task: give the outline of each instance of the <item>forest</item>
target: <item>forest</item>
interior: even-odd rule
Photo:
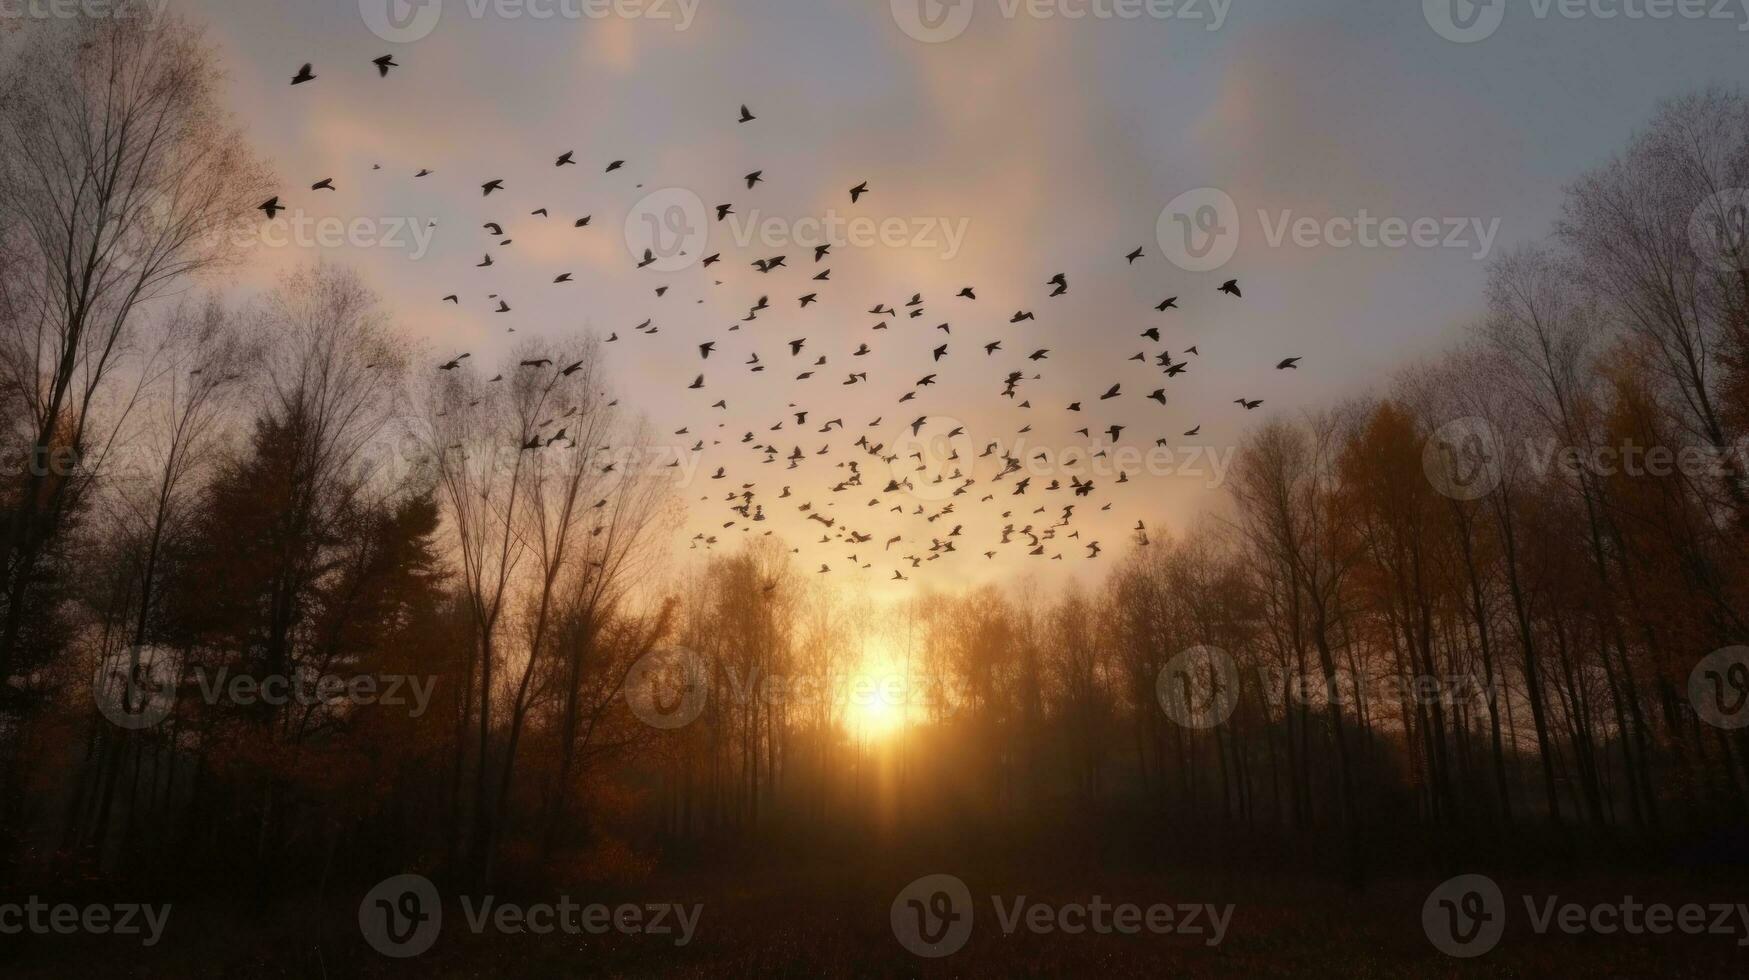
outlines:
[[[942,848],[997,863],[1074,861],[1281,873],[1358,888],[1406,872],[1742,866],[1749,791],[1749,254],[1742,250],[1749,181],[1749,98],[1721,87],[1667,99],[1610,161],[1571,179],[1554,232],[1489,262],[1485,317],[1364,393],[1313,409],[1262,413],[1237,445],[1216,506],[1183,526],[1147,522],[1084,580],[1041,579],[1022,564],[1008,586],[925,581],[900,601],[813,572],[783,535],[724,535],[714,548],[689,547],[685,501],[712,490],[621,396],[612,349],[588,333],[522,341],[504,360],[461,361],[440,372],[412,326],[344,263],[314,261],[256,297],[221,288],[273,173],[223,106],[223,67],[194,25],[138,30],[125,20],[43,31],[0,76],[0,693],[0,875],[20,893],[159,894],[244,914],[324,895],[356,896],[385,876],[414,872],[473,893],[864,860]],[[569,444],[526,450],[531,432],[558,416]],[[517,370],[538,357],[570,370]]]

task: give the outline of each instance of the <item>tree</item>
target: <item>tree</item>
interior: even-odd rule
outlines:
[[[191,276],[234,258],[221,233],[246,217],[269,181],[219,105],[219,71],[199,32],[176,19],[116,16],[42,21],[29,26],[29,42],[0,76],[0,228],[19,274],[8,285],[7,316],[0,319],[0,384],[24,410],[6,419],[23,427],[14,436],[24,453],[21,484],[8,490],[0,535],[0,679],[22,668],[20,639],[41,560],[91,469],[89,453],[106,442],[93,415],[100,394],[124,354],[135,311]]]

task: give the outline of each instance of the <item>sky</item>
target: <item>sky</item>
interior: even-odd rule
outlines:
[[[1566,184],[1619,151],[1664,97],[1743,79],[1749,13],[1735,5],[1680,8],[1617,0],[1472,8],[1467,0],[1302,2],[1090,0],[618,0],[454,0],[410,6],[400,0],[164,0],[207,27],[229,73],[228,103],[275,174],[293,218],[364,223],[351,242],[263,247],[227,285],[245,294],[316,258],[354,265],[437,362],[464,351],[488,371],[520,341],[590,329],[607,336],[616,393],[672,444],[707,443],[677,494],[691,509],[674,540],[715,533],[721,550],[772,529],[801,547],[800,560],[861,576],[885,590],[999,580],[1027,571],[1094,579],[1127,548],[1132,525],[1179,530],[1224,507],[1224,472],[1248,427],[1387,386],[1394,368],[1448,346],[1479,315],[1487,258],[1549,234]],[[1122,423],[1118,445],[1169,450],[1131,466],[1127,484],[1105,471],[1087,498],[1043,488],[1068,470],[1041,470],[1024,498],[983,459],[966,494],[880,494],[888,469],[848,447],[858,433],[895,447],[921,414],[925,437],[974,457],[992,439],[1015,452],[1082,459],[1114,444],[1099,431]],[[985,560],[1002,523],[1050,525],[1070,502],[1077,514],[1036,559],[1012,544]],[[1364,217],[1421,223],[1423,244],[1352,240],[1345,223]],[[816,543],[823,529],[793,512],[798,499],[876,536],[870,544]],[[745,532],[720,498],[750,481],[772,520]],[[965,526],[956,554],[913,570],[895,554],[917,554],[952,524]],[[808,219],[856,221],[816,265]],[[788,471],[740,442],[745,432],[808,460]],[[1165,350],[1190,367],[1172,380],[1130,355]],[[636,268],[652,220],[667,231],[661,264]],[[831,493],[851,457],[864,463],[864,487]],[[749,263],[780,253],[787,267],[762,276]],[[1000,395],[1008,371],[1026,373],[1014,400]],[[370,60],[386,53],[401,66],[380,79]],[[754,322],[740,321],[760,294],[772,303]],[[818,433],[828,418],[844,418],[847,433]],[[924,314],[912,319],[902,304],[920,292]],[[707,209],[723,202],[736,213],[721,223]],[[318,78],[288,85],[305,61]],[[511,246],[481,227],[499,221]],[[1216,291],[1236,277],[1242,298]],[[332,176],[335,192],[305,190]],[[1055,273],[1070,289],[1050,298]]]

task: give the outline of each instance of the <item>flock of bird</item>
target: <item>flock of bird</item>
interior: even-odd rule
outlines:
[[[819,524],[820,538],[810,544],[824,552],[818,573],[830,573],[834,567],[891,571],[891,582],[957,552],[968,524],[961,509],[998,514],[978,549],[987,561],[1018,547],[1027,556],[1062,560],[1064,547],[1093,560],[1102,553],[1099,540],[1083,540],[1074,522],[1079,501],[1094,498],[1099,487],[1072,471],[1076,463],[1072,452],[1062,459],[1066,484],[1059,477],[1036,487],[1030,474],[1011,479],[1029,462],[992,440],[972,459],[962,458],[964,426],[954,425],[940,440],[898,446],[907,434],[918,441],[933,417],[953,421],[946,413],[883,415],[864,421],[855,440],[843,416],[821,420],[815,429],[809,419],[826,413],[791,400],[781,417],[759,421],[726,450],[721,439],[701,439],[684,425],[674,435],[694,439],[689,451],[676,444],[676,458],[667,465],[678,468],[680,451],[698,454],[739,449],[745,454],[715,467],[707,479],[726,482],[730,488],[698,499],[705,505],[715,502],[723,509],[709,527],[693,530],[692,548],[713,548],[732,532],[750,533],[767,520],[766,507],[792,507],[803,519]],[[1002,338],[975,345],[984,355],[973,363],[1002,363],[992,374],[994,393],[1021,409],[1031,408],[1022,387],[1042,380],[1041,368],[1027,366],[1047,361],[1053,349],[1041,346],[1026,353],[1004,349]],[[791,266],[789,254],[763,256],[752,261],[744,279],[766,289],[784,277],[806,277],[809,283],[831,283],[831,244],[812,245],[811,265]],[[696,342],[700,370],[683,386],[684,393],[709,390],[729,336],[773,313],[770,293],[762,293],[721,336]],[[789,382],[794,392],[804,388],[833,362],[808,335],[776,338],[778,354],[800,369]],[[1201,357],[1196,344],[1176,354],[1164,347],[1151,355],[1145,349],[1126,358],[1159,372],[1162,382],[1143,397],[1166,406],[1168,382],[1190,370],[1191,358]],[[934,307],[920,291],[896,305],[878,301],[865,314],[876,318],[870,331],[899,330]],[[919,334],[932,364],[976,356],[957,346],[950,320]],[[835,473],[821,484],[804,485],[803,477],[752,479],[745,471],[775,465],[781,472],[800,470],[813,457],[833,457]],[[857,342],[847,354],[852,369],[838,368],[841,387],[873,384],[856,359],[871,354],[870,342]],[[1088,441],[1088,456],[1105,457],[1127,428],[1116,422],[1098,431],[1108,443],[1098,447],[1091,424],[1073,430]],[[519,440],[519,451],[540,452],[568,439],[565,427],[548,436],[545,423]],[[897,515],[896,524],[909,529],[883,538],[865,529],[872,521],[852,517],[853,509]],[[899,386],[896,406],[928,397],[922,392],[938,382],[937,369]],[[825,439],[817,449],[804,451],[799,442],[786,451],[776,443],[787,424],[792,432],[810,432]],[[557,366],[549,357],[522,360],[516,370],[555,370],[568,376],[584,365],[581,361]],[[1060,272],[1042,281],[1043,300],[1067,295],[1068,275]],[[973,285],[963,286],[946,301],[968,312],[980,300]],[[511,245],[500,220],[482,224],[488,238],[498,249]],[[796,296],[797,310],[823,302],[822,289],[811,284]],[[758,374],[773,366],[755,349],[738,366]],[[1100,403],[1127,396],[1121,380],[1089,399]],[[846,193],[852,207],[872,193],[867,180],[850,187]],[[380,78],[401,67],[390,54],[372,60]],[[293,87],[318,79],[312,64],[303,65],[291,80]],[[277,195],[258,205],[270,220],[286,207]],[[499,177],[480,182],[481,197],[507,190]],[[1017,309],[1006,319],[1010,325],[1037,320],[1032,309]],[[754,170],[741,178],[748,193],[763,182],[763,170]],[[1161,314],[1178,309],[1179,296],[1168,296],[1151,308]],[[1163,344],[1160,326],[1149,326],[1138,337],[1153,344]],[[651,317],[631,329],[641,335],[656,335],[660,328]],[[1221,283],[1218,294],[1242,299],[1236,279]],[[1136,545],[1148,545],[1145,521],[1130,528]],[[463,352],[436,367],[453,372],[471,355]],[[497,292],[486,295],[497,314],[512,308]],[[553,167],[576,166],[575,151],[560,152]],[[1262,399],[1241,397],[1232,401],[1248,412],[1264,404]],[[704,256],[699,264],[704,270],[723,262],[722,252]],[[718,222],[735,213],[733,202],[715,206]],[[1298,368],[1298,355],[1279,359],[1276,371]],[[702,411],[729,411],[727,397],[713,400]],[[742,104],[738,126],[755,122],[759,117]],[[633,265],[640,270],[658,261],[649,249]],[[1127,266],[1146,254],[1141,246],[1121,255]],[[335,189],[332,177],[313,182],[311,192]],[[604,175],[623,169],[624,159],[606,163]],[[439,301],[461,306],[461,293],[445,294]],[[575,281],[568,271],[552,279],[554,286]],[[475,268],[490,268],[496,263],[488,251]],[[1082,401],[1071,401],[1062,411],[1083,412]],[[589,227],[591,215],[574,218],[577,229]],[[1184,430],[1183,438],[1196,438],[1201,423]],[[1042,498],[1067,494],[1069,502],[1040,502]],[[532,209],[530,217],[549,218],[547,207]],[[985,480],[972,475],[981,464],[990,473]],[[1118,467],[1117,484],[1129,482],[1129,474]],[[653,288],[661,300],[671,288],[666,284]],[[420,167],[414,178],[426,178],[435,171]],[[1169,447],[1167,437],[1155,437],[1155,447]],[[1033,431],[1031,423],[1018,428],[1021,437]],[[711,396],[692,396],[699,407]],[[692,508],[695,520],[709,507]],[[613,330],[605,342],[622,340]],[[724,279],[711,279],[712,286],[725,286]]]

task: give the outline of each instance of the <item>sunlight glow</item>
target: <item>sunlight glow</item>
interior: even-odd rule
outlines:
[[[903,718],[901,706],[890,703],[886,698],[873,697],[864,699],[853,699],[849,705],[848,724],[853,734],[860,739],[873,740],[884,738],[895,732],[902,726]]]
[[[851,676],[845,692],[843,721],[848,733],[858,740],[873,741],[888,738],[902,729],[907,721],[907,681],[904,659],[883,648],[865,649],[862,666]]]

